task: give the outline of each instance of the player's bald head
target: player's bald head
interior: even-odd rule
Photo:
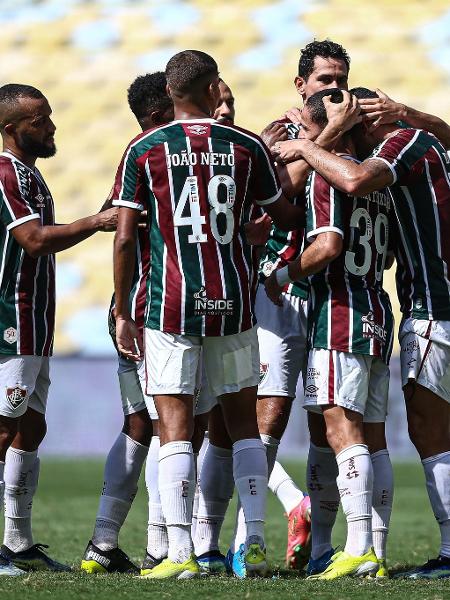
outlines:
[[[17,84],[11,83],[0,87],[0,131],[3,131],[6,125],[19,119],[22,114],[22,109],[20,100],[23,98],[29,98],[43,100],[45,97],[42,92],[33,86],[22,84]]]
[[[189,96],[194,97],[200,94],[213,82],[218,79],[218,67],[216,61],[209,55],[203,52],[196,50],[185,50],[173,56],[167,64],[165,73],[171,94],[177,97]]]

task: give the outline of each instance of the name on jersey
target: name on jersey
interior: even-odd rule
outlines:
[[[383,344],[386,342],[387,336],[387,332],[385,328],[375,322],[373,313],[370,311],[368,314],[361,317],[363,334],[363,338],[373,338]]]
[[[386,207],[389,212],[391,205],[391,200],[389,196],[381,191],[375,191],[362,197],[363,198],[371,202],[375,202],[379,206]]]
[[[194,294],[194,314],[197,316],[226,315],[232,315],[234,311],[234,300],[230,299],[214,299],[208,298],[204,286],[199,291]]]
[[[170,169],[173,167],[184,166],[196,166],[197,164],[211,166],[228,166],[232,167],[235,163],[234,154],[213,152],[189,153],[185,150],[180,153],[166,154],[167,167]]]

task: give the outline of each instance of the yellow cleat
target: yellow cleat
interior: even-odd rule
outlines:
[[[245,555],[245,561],[246,577],[263,577],[267,575],[268,569],[266,558],[266,552],[261,547],[259,543],[253,543],[255,544],[250,544]]]
[[[168,558],[164,560],[159,564],[151,569],[147,574],[141,576],[141,578],[152,579],[167,579],[171,578],[176,579],[188,579],[200,576],[200,568],[195,557],[192,553],[190,557],[186,562],[178,563],[170,560]]]
[[[108,572],[106,568],[97,562],[93,560],[82,560],[81,563],[81,570],[89,574],[103,573],[107,573]]]
[[[386,559],[382,559],[378,559],[378,569],[375,573],[368,576],[369,578],[378,579],[388,579],[389,577],[389,573],[388,571]]]
[[[307,577],[307,579],[314,580],[331,580],[345,576],[360,577],[376,574],[381,567],[372,547],[368,552],[361,556],[353,556],[344,551],[338,552],[331,558],[331,562],[325,571],[319,574]]]

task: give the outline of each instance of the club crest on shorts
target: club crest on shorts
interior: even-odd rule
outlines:
[[[26,399],[28,395],[27,387],[16,384],[16,387],[6,387],[5,390],[6,399],[13,410],[16,410]]]
[[[267,363],[260,363],[260,367],[259,384],[261,384],[266,378],[268,374],[269,366],[269,364]]]
[[[14,327],[10,327],[5,330],[4,329],[3,340],[10,344],[14,344],[17,340],[17,331]]]

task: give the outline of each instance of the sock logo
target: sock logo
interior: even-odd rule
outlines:
[[[318,466],[320,465],[315,464],[311,464],[310,467],[309,477],[308,484],[308,489],[311,491],[320,491],[323,489],[323,485],[319,482],[318,471]]]
[[[254,496],[255,495],[257,495],[256,486],[256,482],[254,478],[250,478],[249,480],[249,484],[250,494]]]
[[[346,479],[350,479],[359,477],[359,473],[356,468],[355,463],[355,459],[350,457],[349,462],[348,469],[349,469],[346,475]]]
[[[187,498],[188,497],[189,489],[189,481],[183,480],[182,482],[181,480],[182,496],[183,498]]]
[[[388,504],[389,495],[389,491],[385,489],[382,490],[381,499],[381,505],[385,506],[386,505]]]

